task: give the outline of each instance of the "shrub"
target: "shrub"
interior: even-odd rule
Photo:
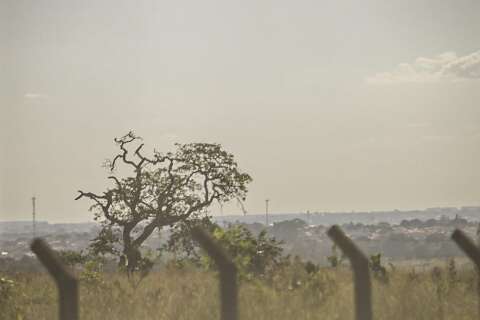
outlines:
[[[244,226],[240,225],[236,225],[225,229],[218,227],[213,231],[213,237],[230,255],[234,261],[238,269],[241,276],[263,276],[274,269],[278,265],[282,252],[281,243],[275,240],[275,238],[269,238],[265,230],[261,231],[257,237],[254,237],[252,233]],[[215,268],[214,263],[207,255],[202,258],[205,266],[210,269]]]

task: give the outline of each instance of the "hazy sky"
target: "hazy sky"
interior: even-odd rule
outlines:
[[[0,4],[0,117],[1,151],[0,220],[30,219],[32,194],[37,195],[39,219],[54,221],[86,221],[92,218],[87,200],[74,201],[78,189],[100,192],[108,185],[101,163],[115,152],[113,137],[122,135],[131,129],[145,138],[146,147],[169,150],[174,142],[217,142],[236,155],[241,168],[253,176],[246,208],[251,213],[264,212],[264,199],[269,197],[272,212],[370,210],[472,205],[480,205],[480,0],[257,1],[128,1],[2,0]],[[225,208],[225,213],[241,213],[236,205]]]

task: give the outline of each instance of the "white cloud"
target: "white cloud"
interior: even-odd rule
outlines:
[[[26,93],[24,96],[25,99],[34,100],[43,100],[48,98],[48,95],[43,93]]]
[[[422,57],[417,58],[413,63],[400,63],[393,71],[378,73],[365,79],[368,84],[379,85],[403,83],[421,83],[444,82],[453,82],[480,79],[480,51],[477,51],[464,56],[459,56],[454,52],[446,52],[430,58]]]

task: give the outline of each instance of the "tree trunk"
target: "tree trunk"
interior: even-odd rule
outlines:
[[[128,273],[131,274],[135,271],[136,271],[139,265],[139,261],[141,260],[141,256],[140,251],[136,248],[131,248],[125,253],[126,259],[126,268]]]
[[[123,254],[120,258],[119,265],[124,268],[126,268],[127,273],[130,274],[134,272],[138,266],[138,262],[141,260],[141,255],[137,247],[132,242],[131,236],[130,234],[135,225],[133,223],[125,226],[123,232]]]

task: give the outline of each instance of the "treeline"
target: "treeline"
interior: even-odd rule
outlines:
[[[451,232],[456,228],[461,229],[475,237],[479,222],[473,222],[457,216],[455,218],[441,217],[437,219],[430,219],[423,221],[418,219],[404,220],[399,224],[395,225],[384,222],[374,224],[352,223],[346,223],[341,226],[364,251],[371,255],[380,253],[386,258],[392,260],[419,260],[439,258],[450,258],[464,255],[450,239]],[[291,255],[297,255],[304,260],[310,260],[323,265],[328,265],[328,258],[332,252],[332,244],[326,236],[327,226],[311,226],[301,219],[294,219],[273,224],[266,229],[268,234],[283,242],[284,252]],[[259,232],[265,228],[263,224],[245,224],[246,227],[254,232]]]

